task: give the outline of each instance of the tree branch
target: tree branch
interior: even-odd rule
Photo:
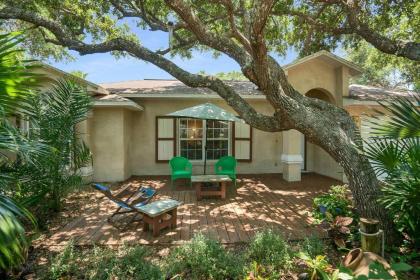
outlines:
[[[313,15],[293,9],[282,7],[281,11],[277,10],[272,12],[273,15],[280,16],[287,15],[299,18],[318,31],[326,32],[336,36],[351,34],[356,34],[371,44],[379,50],[385,53],[407,58],[416,61],[420,61],[420,43],[412,41],[394,40],[382,35],[365,23],[360,20],[360,9],[357,5],[357,1],[351,0],[346,1],[327,1],[328,5],[336,5],[342,8],[347,17],[347,21],[341,26],[334,26],[331,22],[325,23],[318,21],[319,16]]]
[[[115,51],[124,51],[135,57],[151,63],[164,70],[190,87],[206,87],[216,92],[249,124],[254,127],[266,131],[279,131],[291,129],[290,123],[287,118],[280,118],[278,114],[274,116],[269,116],[259,113],[237,93],[229,86],[219,79],[214,77],[194,74],[188,72],[182,69],[166,58],[142,46],[135,42],[122,38],[117,38],[104,42],[96,44],[87,44],[73,38],[66,32],[64,27],[59,22],[44,18],[34,13],[29,13],[17,8],[7,7],[0,10],[0,19],[16,19],[25,21],[47,29],[53,33],[57,40],[50,40],[55,44],[57,44],[79,52],[82,55]]]

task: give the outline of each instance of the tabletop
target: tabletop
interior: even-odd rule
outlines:
[[[194,175],[196,176],[191,176],[191,182],[228,182],[232,181],[230,177],[226,175]]]
[[[139,211],[151,217],[154,217],[160,215],[173,209],[181,205],[183,203],[181,202],[176,200],[170,199],[161,199],[163,200],[158,200],[145,205],[137,208]]]

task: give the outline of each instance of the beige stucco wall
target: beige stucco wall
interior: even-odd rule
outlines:
[[[327,91],[334,99],[334,103],[336,106],[343,107],[343,96],[348,95],[348,86],[350,75],[347,67],[342,66],[337,68],[321,60],[313,60],[297,66],[288,71],[288,78],[290,82],[300,93],[304,94],[313,89],[319,89],[323,91]],[[311,143],[306,143],[306,171],[313,172],[341,180],[343,179],[343,169],[336,163],[334,159],[321,148]],[[300,145],[300,141],[296,141],[295,145]]]
[[[155,160],[155,134],[156,116],[162,116],[174,111],[201,104],[207,101],[202,99],[191,100],[185,99],[142,99],[136,101],[145,108],[143,112],[139,113],[134,113],[132,117],[131,136],[131,148],[129,154],[131,169],[133,175],[169,175],[170,171],[168,163],[157,163]],[[281,133],[268,133],[254,129],[253,132],[253,159],[251,163],[243,162],[238,163],[238,173],[265,173],[280,172],[281,168],[280,155],[281,157]],[[256,101],[251,103],[258,111],[266,113],[272,113],[268,104],[264,101]],[[193,162],[193,172],[199,174],[203,172],[203,163],[199,162]],[[211,100],[214,104],[233,112],[223,100]],[[208,172],[213,172],[214,161],[208,161]]]
[[[91,149],[93,153],[94,177],[96,181],[121,181],[132,175],[170,175],[169,163],[157,163],[155,159],[156,116],[162,116],[174,111],[204,103],[210,101],[221,107],[233,112],[231,108],[221,99],[185,98],[133,98],[131,99],[144,107],[144,111],[138,112],[125,109],[107,108],[95,109],[90,128]],[[321,60],[316,60],[288,69],[288,79],[296,89],[303,94],[312,89],[321,89],[328,92],[334,97],[336,105],[343,106],[341,95],[345,94],[349,76],[348,71],[343,68],[335,68]],[[237,169],[238,173],[279,173],[283,171],[281,155],[288,153],[292,155],[296,150],[300,150],[302,138],[298,137],[287,146],[290,151],[285,151],[283,143],[283,133],[269,133],[253,129],[252,162],[240,162]],[[307,170],[315,172],[338,179],[342,179],[342,170],[334,160],[325,152],[315,145],[308,143],[307,148],[306,162]],[[264,100],[253,100],[248,101],[257,111],[267,114],[273,114],[271,106]],[[198,174],[202,173],[203,167],[202,162],[193,162],[193,173]],[[208,172],[212,174],[214,161],[208,161]]]
[[[126,159],[129,146],[128,143],[128,137],[126,122],[129,123],[126,112],[122,109],[112,108],[96,108],[93,112],[92,124],[90,133],[92,142],[90,147],[93,155],[94,181],[122,181],[130,176],[130,170],[128,164],[128,160]]]

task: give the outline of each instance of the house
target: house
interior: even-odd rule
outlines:
[[[83,139],[89,146],[93,155],[93,164],[83,171],[93,176],[93,181],[122,181],[133,175],[167,175],[171,173],[167,162],[174,156],[181,155],[189,158],[193,164],[193,173],[200,174],[203,169],[204,148],[203,137],[206,132],[208,141],[208,172],[212,173],[213,163],[222,155],[234,155],[238,161],[238,173],[281,173],[286,181],[299,181],[303,172],[313,172],[341,180],[345,180],[342,168],[325,152],[317,146],[306,141],[304,135],[295,130],[273,133],[264,132],[250,127],[246,124],[196,120],[167,118],[166,114],[188,107],[209,102],[233,112],[231,108],[215,93],[207,89],[197,89],[191,88],[176,80],[154,80],[150,79],[102,84],[98,85],[83,81],[88,87],[88,91],[95,97],[94,107],[88,119],[79,125],[78,129]],[[349,110],[356,119],[362,111],[367,101],[369,106],[377,106],[369,101],[362,100],[349,94],[349,79],[362,71],[358,66],[326,51],[321,51],[284,66],[289,81],[299,92],[313,98],[318,98]],[[252,83],[243,81],[228,81],[230,85],[259,112],[270,114],[274,113],[265,97]],[[63,72],[47,65],[44,70],[53,77],[64,76]]]

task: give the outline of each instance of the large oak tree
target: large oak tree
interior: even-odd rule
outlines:
[[[419,4],[415,1],[343,0],[294,1],[288,0],[135,0],[0,0],[0,15],[3,28],[29,28],[27,49],[38,55],[54,55],[60,59],[67,48],[83,55],[110,52],[129,55],[157,66],[191,87],[206,87],[216,92],[249,124],[258,129],[271,132],[295,129],[305,134],[307,140],[322,147],[344,168],[357,208],[363,216],[378,218],[387,231],[391,233],[392,223],[382,207],[376,201],[380,194],[378,182],[366,158],[360,154],[356,144],[361,142],[354,123],[345,110],[319,100],[306,97],[297,91],[290,85],[282,68],[274,58],[273,54],[284,55],[289,47],[296,47],[302,55],[322,49],[333,49],[340,43],[350,45],[365,40],[381,51],[415,61],[420,61],[420,46],[418,39]],[[215,77],[187,72],[171,61],[172,54],[190,57],[193,49],[225,54],[237,62],[244,76],[257,86],[274,109],[274,115],[264,115],[258,112],[227,84]],[[154,50],[146,48],[133,30],[123,23],[126,18],[133,18],[140,29],[173,33],[171,48]]]

